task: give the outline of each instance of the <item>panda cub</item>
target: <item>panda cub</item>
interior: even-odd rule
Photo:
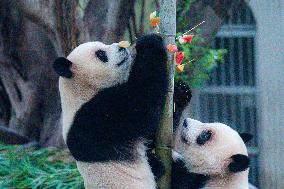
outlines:
[[[71,153],[76,160],[78,169],[84,180],[85,188],[124,189],[139,189],[143,188],[152,189],[156,188],[154,177],[147,159],[145,142],[155,135],[163,108],[168,87],[167,74],[167,54],[162,39],[159,35],[151,34],[138,39],[132,51],[121,47],[117,43],[106,45],[100,42],[88,42],[77,47],[65,58],[58,58],[54,63],[53,67],[60,76],[59,81],[59,86],[62,108],[63,130],[63,137]]]
[[[173,151],[173,158],[176,163],[176,168],[182,170],[186,169],[189,174],[181,173],[185,177],[189,176],[188,183],[188,187],[177,187],[182,185],[177,185],[176,189],[187,188],[208,188],[245,189],[249,189],[248,180],[248,174],[249,160],[247,150],[245,143],[252,137],[248,134],[239,134],[228,126],[221,123],[203,123],[199,121],[188,118],[183,121],[182,126],[177,129],[174,142]],[[176,179],[174,182],[178,183],[180,178],[179,175],[179,171],[175,174]]]
[[[172,188],[175,189],[199,189],[203,188],[242,189],[248,189],[248,172],[249,160],[247,150],[244,143],[249,141],[252,137],[250,134],[239,134],[228,126],[221,123],[203,123],[199,121],[188,118],[188,112],[187,107],[191,98],[191,92],[188,86],[182,82],[176,83],[174,97],[176,105],[176,110],[174,115],[175,127],[175,134],[173,144],[173,157]]]

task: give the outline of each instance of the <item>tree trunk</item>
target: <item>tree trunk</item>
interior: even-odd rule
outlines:
[[[169,86],[163,115],[159,130],[157,136],[156,153],[161,159],[164,164],[165,168],[165,173],[158,183],[161,189],[171,189],[171,171],[172,159],[171,150],[173,130],[173,103],[174,81],[174,57],[172,53],[168,53],[168,78]],[[161,35],[164,36],[165,45],[170,44],[175,44],[176,28],[176,0],[160,0],[160,16],[161,22],[160,27],[161,31]]]
[[[1,101],[0,106],[0,128],[1,126],[3,127],[4,125],[8,125],[9,123],[10,115],[11,113],[9,99],[5,90],[5,88],[0,78],[0,103]]]

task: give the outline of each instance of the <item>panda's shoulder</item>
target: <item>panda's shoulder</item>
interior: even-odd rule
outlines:
[[[122,103],[122,100],[125,99],[125,98],[129,92],[129,90],[127,86],[127,84],[120,84],[122,85],[118,85],[108,88],[104,89],[100,91],[95,95],[87,102],[81,107],[85,106],[89,106],[87,107],[91,108],[91,106],[99,104],[99,105],[110,104]]]

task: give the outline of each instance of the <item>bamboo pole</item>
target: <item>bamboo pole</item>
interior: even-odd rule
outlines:
[[[163,176],[159,181],[158,184],[161,189],[171,189],[171,167],[172,163],[171,150],[173,130],[173,103],[174,81],[174,55],[168,53],[168,74],[169,86],[164,110],[163,115],[160,126],[157,136],[156,141],[156,152],[158,156],[162,161],[165,167],[166,172]],[[170,44],[175,44],[176,26],[176,0],[160,0],[160,10],[159,14],[161,23],[160,24],[160,34],[164,37],[165,45]]]

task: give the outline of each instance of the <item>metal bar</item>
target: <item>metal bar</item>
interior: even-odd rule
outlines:
[[[259,149],[256,147],[248,147],[248,154],[251,156],[257,156],[259,153]]]
[[[233,24],[233,21],[232,16],[230,16],[228,20],[228,24],[225,25],[229,25]],[[229,15],[234,15],[233,14],[232,10],[233,12],[232,8],[231,10],[229,10],[231,14]]]
[[[221,85],[226,85],[226,79],[225,74],[226,74],[225,70],[226,62],[224,64],[220,65],[221,67],[221,83],[220,81]],[[223,43],[225,43],[225,39],[224,38],[220,38],[220,48],[223,49],[225,48],[225,44]]]
[[[236,37],[255,37],[256,33],[256,29],[254,25],[247,25],[245,24],[240,26],[238,25],[226,25],[222,26],[220,30],[218,32],[216,36],[219,37],[231,37],[229,38]]]
[[[203,97],[202,101],[203,103],[203,107],[207,108],[205,109],[206,110],[202,112],[202,116],[203,115],[201,119],[205,122],[209,122],[209,116],[210,116],[209,112],[210,106],[209,108],[208,97],[210,95],[204,94],[201,96]]]
[[[228,95],[241,94],[239,95],[248,94],[255,94],[256,90],[255,87],[243,86],[227,86],[213,87],[209,86],[201,89],[199,89],[199,93],[204,94],[202,93],[219,94],[224,94]]]
[[[251,108],[250,106],[250,128],[249,128],[251,133],[257,134],[256,133],[256,125],[255,118],[256,114],[255,110],[254,112],[255,108],[253,105]],[[252,97],[254,101],[255,102],[256,99],[254,94]],[[254,104],[256,103],[254,103],[252,103]],[[254,141],[256,141],[255,139]],[[254,143],[255,145],[255,142]]]
[[[234,86],[235,84],[235,80],[234,65],[235,64],[234,59],[234,38],[229,38],[229,62],[226,64],[229,64],[229,67],[230,71],[229,72],[230,76],[229,74],[230,78],[230,86]]]
[[[196,119],[200,120],[201,118],[201,103],[200,99],[201,95],[200,96],[199,90],[194,90],[193,93],[193,98],[194,106],[196,111],[194,112],[196,112],[195,115]]]
[[[247,24],[243,23],[245,24],[226,24],[221,26],[220,30],[226,30],[238,32],[241,31],[249,31],[256,32],[255,29],[256,31],[256,26],[253,24]]]
[[[228,106],[227,102],[228,98],[227,100],[227,95],[223,94],[222,93],[222,98],[221,103],[223,103],[223,106],[221,106],[225,108],[222,108],[223,117],[222,118],[222,122],[223,122],[227,123],[228,121]]]
[[[240,98],[240,115],[241,125],[242,131],[246,126],[245,117],[244,106],[244,102],[243,104],[244,100],[244,97],[243,99],[244,95],[241,95]]]
[[[242,24],[241,17],[242,14],[241,14],[243,11],[243,9],[239,10],[241,11],[236,11],[237,17],[237,21],[235,22],[239,25],[240,24]]]
[[[248,20],[247,24],[248,23],[251,24],[255,24],[255,23],[251,10],[250,11],[249,7],[247,7],[248,12],[247,10]]]
[[[231,95],[230,97],[231,105],[230,103],[231,107],[230,106],[231,110],[232,114],[231,112],[232,120],[233,124],[236,129],[238,128],[237,122],[237,118],[236,113],[237,112],[236,103],[237,102],[236,99],[236,95]]]
[[[216,96],[217,95],[212,95],[212,108],[213,112],[212,114],[213,120],[211,121],[215,121],[214,122],[218,120],[219,120],[218,113],[218,100]],[[214,84],[212,85],[218,85],[218,82],[219,78],[217,74],[217,68],[214,72]],[[216,44],[218,39],[216,39],[213,44],[213,48],[216,49]]]
[[[242,43],[243,39],[242,38],[238,38],[238,45],[239,49],[238,54],[239,52],[238,56],[239,62],[238,60],[238,65],[239,71],[238,69],[239,75],[239,85],[244,85],[244,68],[243,70],[244,65],[243,50],[243,41]]]
[[[250,23],[249,20],[250,19],[249,16],[249,10],[247,6],[245,9],[245,19],[244,23],[249,24]]]
[[[213,74],[211,78],[211,82],[210,85],[218,85],[218,80],[217,69],[215,69],[212,74]],[[218,39],[219,40],[217,37],[215,41],[214,39],[214,42],[212,44],[212,48],[215,49],[216,49],[216,44]]]
[[[247,46],[248,62],[247,70],[248,74],[248,83],[250,86],[254,86],[255,81],[253,73],[254,73],[253,55],[251,54],[254,52],[253,49],[253,39],[249,38],[247,41]]]

